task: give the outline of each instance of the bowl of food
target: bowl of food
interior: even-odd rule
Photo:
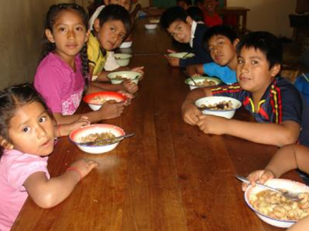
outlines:
[[[287,228],[294,224],[298,220],[304,217],[309,215],[309,187],[301,183],[289,180],[283,179],[270,179],[265,184],[284,191],[287,190],[294,193],[300,193],[298,196],[302,198],[298,201],[292,201],[288,200],[283,196],[279,193],[258,186],[252,187],[250,184],[247,188],[244,194],[245,200],[250,209],[252,209],[260,219],[269,224],[274,226],[283,228]]]
[[[229,119],[233,117],[235,113],[236,110],[241,107],[242,103],[238,100],[230,97],[220,96],[210,96],[208,97],[204,97],[197,100],[196,99],[195,105],[201,110],[203,114],[208,115],[212,115],[222,117]]]
[[[116,61],[119,65],[123,67],[123,66],[127,66],[129,64],[130,60],[130,59],[132,56],[131,54],[117,53],[115,53],[114,56],[116,60]]]
[[[184,59],[191,58],[196,55],[194,53],[182,52],[175,52],[173,53],[169,53],[168,56],[175,58]]]
[[[130,48],[132,46],[132,42],[134,41],[125,41],[122,43],[121,44],[119,48]]]
[[[127,97],[124,95],[120,93],[116,92],[96,92],[98,93],[93,93],[85,96],[83,99],[84,102],[87,103],[90,108],[94,111],[96,111],[100,109],[104,103],[108,102],[111,103],[115,103],[122,102],[126,101]]]
[[[222,83],[223,82],[219,79],[214,77],[198,76],[200,77],[192,77],[185,80],[185,83],[189,86],[192,91],[193,89],[203,87],[216,86]]]
[[[157,24],[148,23],[144,25],[147,30],[152,30],[157,28]]]
[[[116,148],[119,143],[119,140],[117,140],[117,137],[125,135],[125,132],[119,127],[113,125],[107,124],[93,124],[88,126],[82,127],[72,131],[69,135],[69,139],[78,146],[78,148],[85,152],[93,154],[99,154],[108,152]]]
[[[116,72],[108,73],[107,78],[109,78],[112,84],[120,84],[122,81],[127,79],[130,80],[135,83],[138,84],[139,79],[141,78],[142,74],[137,72],[131,71],[118,71]]]

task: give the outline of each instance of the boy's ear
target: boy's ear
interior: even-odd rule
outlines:
[[[100,28],[100,23],[99,19],[95,19],[93,26],[94,30],[97,32],[99,32]]]
[[[104,0],[104,4],[107,5],[109,5],[109,0]]]
[[[14,148],[13,144],[12,144],[1,136],[0,137],[0,146],[1,146],[6,149],[13,149]]]
[[[88,42],[90,34],[90,30],[88,30],[85,37],[85,42]]]
[[[49,29],[46,29],[45,32],[45,34],[47,38],[49,41],[49,42],[54,43],[55,43],[52,33]]]
[[[279,64],[275,64],[271,69],[271,76],[275,77],[276,76],[278,75],[281,69],[281,65]]]
[[[240,41],[240,39],[236,38],[233,42],[233,45],[236,49],[236,47]]]
[[[189,16],[187,16],[186,20],[186,24],[187,23],[191,26],[193,22],[193,19]]]

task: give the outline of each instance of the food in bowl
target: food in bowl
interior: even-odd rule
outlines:
[[[145,24],[145,28],[149,30],[156,29],[157,28],[157,24]]]
[[[208,97],[204,97],[197,100],[196,99],[195,105],[201,110],[203,114],[207,115],[211,115],[223,117],[229,119],[233,117],[235,113],[236,110],[241,107],[241,102],[238,100],[230,97],[220,96],[210,96]]]
[[[112,150],[116,148],[119,143],[119,139],[115,142],[111,141],[111,142],[104,143],[104,142],[100,143],[100,142],[94,145],[92,144],[87,144],[88,139],[90,143],[94,139],[98,137],[107,137],[105,136],[116,138],[125,135],[125,132],[119,127],[113,125],[107,124],[93,124],[85,127],[82,127],[72,131],[69,136],[69,139],[78,146],[78,148],[85,152],[93,154],[98,154],[107,152]],[[82,143],[87,143],[86,144],[82,144]]]
[[[108,74],[107,77],[108,78],[110,79],[112,84],[120,84],[123,80],[127,79],[132,81],[133,82],[137,84],[140,79],[142,75],[141,73],[132,71],[116,71],[118,72],[113,72]]]
[[[196,88],[203,87],[216,86],[222,83],[223,82],[219,79],[214,77],[199,76],[197,77],[192,77],[185,80],[185,83],[189,85],[190,89],[192,90]],[[193,81],[194,79],[194,83]]]
[[[127,100],[127,97],[124,95],[120,93],[116,92],[96,92],[98,93],[93,93],[85,96],[83,99],[84,102],[87,103],[90,108],[95,111],[100,109],[104,103],[108,102],[110,103],[114,103],[123,102]]]
[[[114,55],[114,56],[116,60],[117,63],[121,66],[127,66],[129,64],[130,60],[130,59],[132,56],[131,54],[117,53],[115,54]]]
[[[274,212],[267,212],[273,214],[273,215],[265,214],[263,213],[269,210],[274,210],[274,207],[272,206],[269,207],[265,197],[267,197],[267,201],[277,200],[279,205],[281,206],[277,213],[276,217],[280,217],[283,210],[282,208],[289,209],[289,206],[285,205],[286,200],[284,197],[282,203],[280,199],[281,195],[279,194],[279,198],[273,197],[273,194],[268,194],[264,188],[260,187],[252,187],[250,184],[245,191],[244,196],[246,203],[256,214],[260,219],[269,224],[274,226],[283,228],[287,228],[294,224],[298,220],[294,220],[292,213],[290,214],[291,218],[287,219],[282,216],[282,218],[278,218],[272,217],[274,215]],[[266,185],[282,190],[288,190],[294,193],[304,193],[304,198],[296,204],[292,203],[292,209],[297,207],[300,206],[301,211],[306,210],[308,213],[308,208],[309,202],[307,197],[309,194],[309,187],[301,183],[289,180],[283,179],[271,179],[266,182]],[[265,198],[259,198],[266,201],[262,203],[254,202],[260,197],[264,197]],[[260,211],[253,206],[255,205],[260,207]],[[269,199],[268,196],[272,196]]]
[[[191,58],[196,55],[194,53],[182,52],[176,52],[174,53],[169,53],[168,56],[175,58],[184,59]]]
[[[104,132],[100,133],[92,133],[84,137],[81,137],[80,142],[81,143],[95,142],[94,143],[93,145],[101,145],[112,144],[115,140],[116,136],[113,133],[109,132]]]

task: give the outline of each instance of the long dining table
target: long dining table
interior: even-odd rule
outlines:
[[[181,105],[189,91],[189,87],[184,83],[186,77],[181,69],[170,67],[163,56],[172,45],[170,37],[159,27],[152,31],[144,29],[145,20],[138,20],[133,30],[133,47],[127,50],[122,50],[133,54],[130,66],[145,66],[144,79],[139,82],[139,89],[131,103],[120,117],[102,122],[119,126],[127,132],[134,132],[135,136],[121,141],[117,148],[107,153],[94,155],[83,152],[66,137],[60,138],[48,162],[48,168],[52,177],[62,174],[73,161],[83,158],[95,160],[100,164],[77,185],[69,197],[58,205],[50,209],[39,208],[32,200],[28,198],[11,230],[57,230],[140,231],[261,231],[283,230],[264,223],[246,205],[240,182],[235,178],[235,174],[246,175],[255,169],[262,169],[277,150],[276,146],[263,145],[224,135],[205,135],[196,127],[184,123],[181,113]],[[235,113],[235,119],[252,120],[251,116],[242,108]],[[283,177],[299,180],[298,174],[291,172]],[[89,111],[88,105],[82,103],[79,110],[83,112]]]

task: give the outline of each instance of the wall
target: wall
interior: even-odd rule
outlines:
[[[73,2],[73,0],[69,1],[61,0],[45,0],[41,1],[35,0],[13,0],[7,1],[1,0],[0,17],[0,48],[1,52],[0,59],[0,68],[1,72],[0,77],[0,88],[2,89],[7,86],[18,83],[27,82],[25,81],[32,82],[33,78],[39,59],[40,45],[42,34],[45,15],[50,5],[61,2]]]

